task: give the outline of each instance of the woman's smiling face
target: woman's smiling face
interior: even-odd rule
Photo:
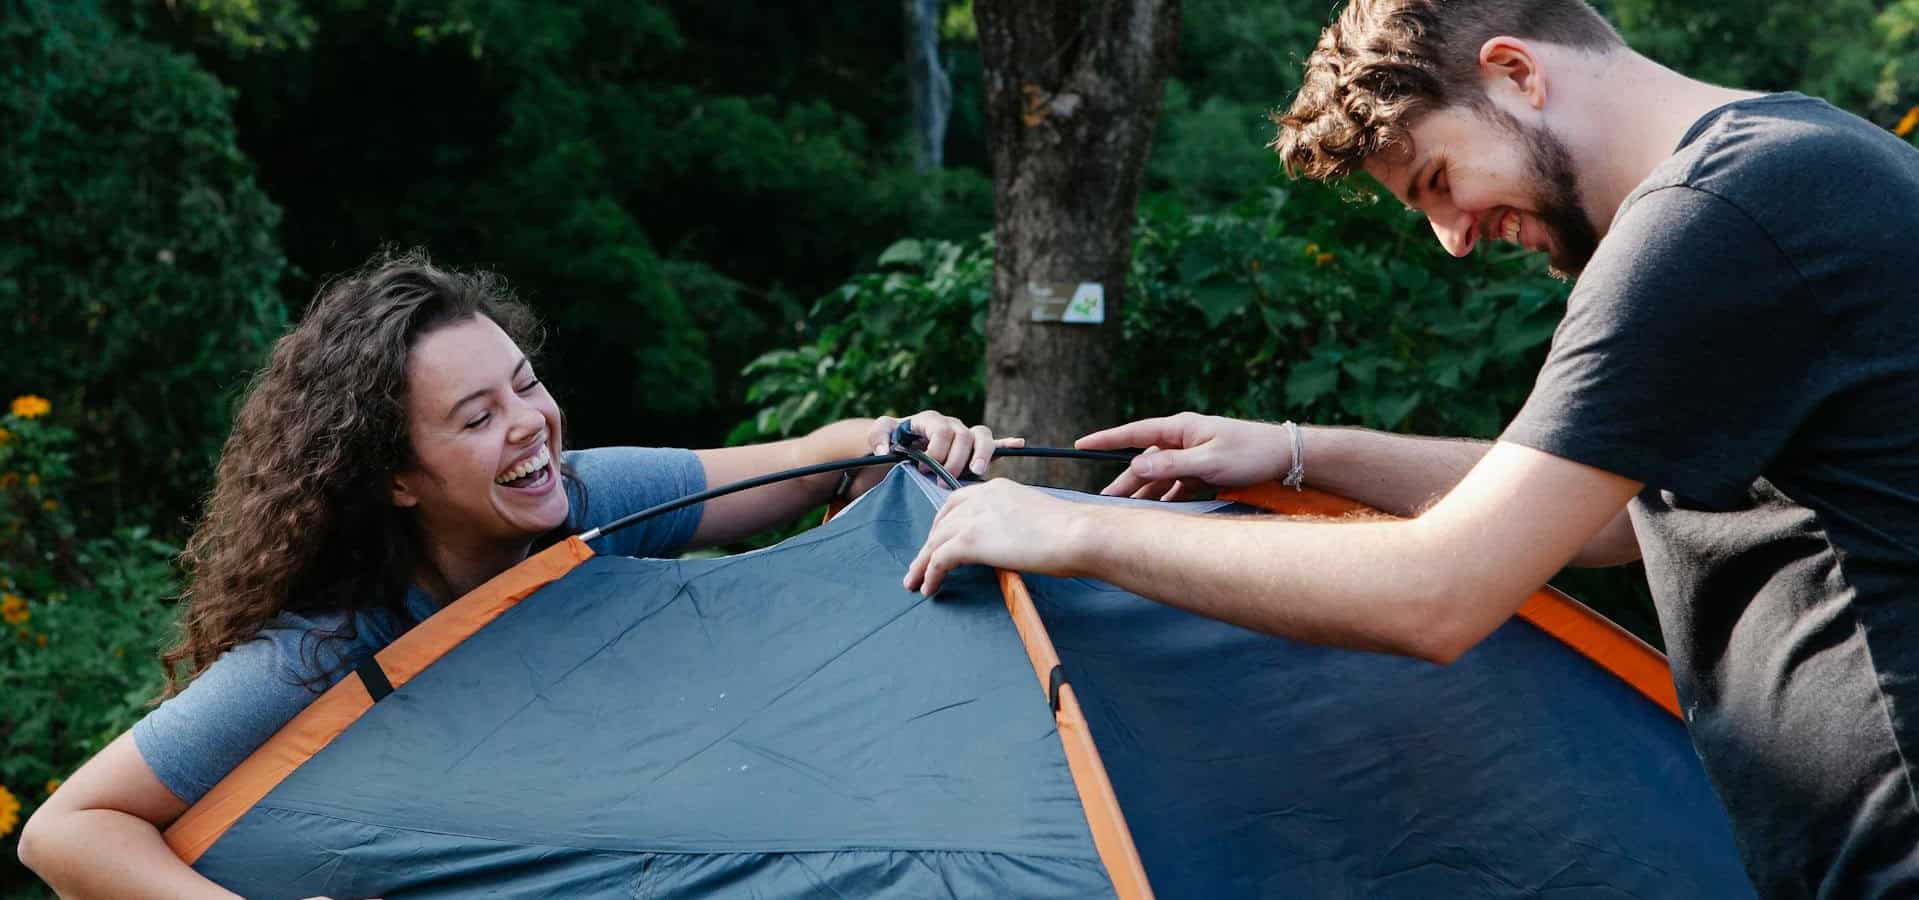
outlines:
[[[407,416],[414,463],[394,476],[393,499],[397,506],[414,509],[428,543],[478,553],[516,548],[565,522],[569,504],[559,476],[561,425],[559,409],[517,344],[493,320],[478,315],[428,332],[410,349],[407,364]]]

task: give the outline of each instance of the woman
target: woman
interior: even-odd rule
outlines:
[[[563,416],[524,353],[536,324],[493,275],[440,270],[418,253],[376,260],[323,290],[302,322],[279,342],[248,392],[222,456],[204,517],[184,552],[190,573],[178,644],[162,655],[170,679],[161,705],[77,771],[28,823],[20,843],[20,858],[65,897],[231,897],[178,860],[160,838],[162,830],[326,687],[419,620],[556,540],[661,502],[757,474],[885,449],[894,418],[838,422],[798,439],[746,447],[692,451],[640,447],[562,452]],[[595,547],[602,553],[655,556],[743,538],[827,501],[841,484],[838,473],[788,481],[711,501],[613,533]],[[996,444],[989,430],[929,411],[911,417],[934,459],[982,474]],[[847,484],[853,496],[875,484],[884,471],[874,467]]]

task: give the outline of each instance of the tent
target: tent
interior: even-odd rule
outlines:
[[[1099,583],[962,568],[933,602],[899,586],[946,490],[905,466],[826,524],[767,549],[714,560],[599,558],[578,538],[557,544],[434,615],[323,695],[167,830],[169,844],[201,872],[247,897],[1123,897],[1752,897],[1726,821],[1681,726],[1659,656],[1564,598],[1545,595],[1452,666],[1296,644],[1184,613]],[[1196,515],[1244,515],[1248,503],[1181,504]]]

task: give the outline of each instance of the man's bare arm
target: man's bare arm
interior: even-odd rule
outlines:
[[[1499,444],[1445,498],[1414,520],[1341,523],[1203,518],[1149,510],[1084,507],[1004,481],[962,491],[949,500],[906,576],[906,586],[932,592],[956,565],[974,562],[1049,574],[1098,577],[1148,597],[1253,629],[1317,643],[1392,652],[1445,662],[1456,658],[1508,619],[1521,603],[1609,523],[1641,486],[1628,479],[1518,445]]]
[[[1142,420],[1082,438],[1078,445],[1089,448],[1159,447],[1163,450],[1141,457],[1106,492],[1155,497],[1191,492],[1178,485],[1181,480],[1225,489],[1280,479],[1292,466],[1292,438],[1281,425],[1183,413],[1176,416]],[[1359,428],[1306,426],[1301,428],[1306,484],[1404,518],[1414,517],[1451,491],[1493,446],[1481,440],[1410,436]],[[1623,510],[1570,563],[1582,566],[1618,565],[1639,558],[1639,551],[1630,519]]]

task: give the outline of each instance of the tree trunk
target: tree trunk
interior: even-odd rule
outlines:
[[[923,171],[941,168],[943,164],[943,146],[952,103],[951,81],[938,55],[941,0],[902,0],[905,14],[905,42],[909,97],[914,137],[916,170]]]
[[[1136,204],[1166,80],[1175,58],[1180,0],[975,0],[984,74],[984,104],[996,199],[995,276],[987,333],[987,397],[984,420],[1000,434],[1025,436],[1031,444],[1065,446],[1086,432],[1116,424],[1120,386],[1111,381],[1119,339]],[[1003,470],[1019,480],[1086,488],[1110,474],[1081,462],[1035,460]],[[1103,293],[1103,315],[1097,324],[1072,324],[1090,317],[1093,293]]]

